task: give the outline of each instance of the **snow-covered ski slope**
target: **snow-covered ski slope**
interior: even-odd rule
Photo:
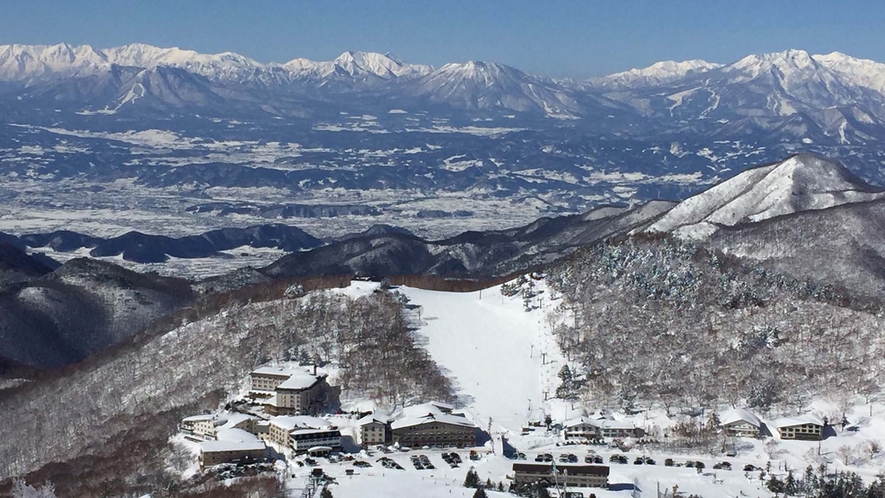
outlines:
[[[503,297],[498,286],[478,292],[462,293],[431,291],[405,287],[399,289],[415,304],[420,306],[420,327],[416,333],[426,339],[426,349],[455,384],[462,403],[479,427],[487,431],[491,419],[492,433],[504,432],[511,438],[517,435],[528,419],[549,413],[555,418],[563,419],[569,416],[568,408],[544,401],[546,391],[551,399],[559,381],[557,374],[563,363],[562,355],[553,338],[547,317],[558,302],[552,301],[545,285],[541,281],[536,288],[543,291],[531,300],[532,311],[525,311],[523,297]]]

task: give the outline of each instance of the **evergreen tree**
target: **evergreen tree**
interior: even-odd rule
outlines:
[[[331,492],[328,488],[323,488],[320,495],[321,498],[333,498],[333,496]]]
[[[477,473],[472,466],[467,472],[463,486],[469,488],[480,488],[480,482],[479,477]]]
[[[879,474],[874,482],[870,486],[867,490],[865,498],[885,498],[885,475]]]
[[[473,493],[473,498],[487,498],[487,494],[483,488],[477,488],[474,494]]]
[[[569,367],[566,363],[559,371],[558,376],[562,383],[556,388],[556,397],[563,399],[571,399],[574,395],[574,383],[572,374]]]
[[[774,493],[780,493],[784,492],[785,488],[784,482],[780,481],[775,475],[771,474],[768,481],[767,480],[766,486],[768,490]]]
[[[784,481],[784,492],[788,495],[794,495],[798,493],[799,489],[792,470],[789,470],[787,475]]]

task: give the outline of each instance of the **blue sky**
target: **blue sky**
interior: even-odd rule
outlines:
[[[644,66],[660,60],[703,59],[716,62],[732,62],[747,54],[799,48],[815,53],[841,52],[885,62],[885,8],[880,1],[847,1],[737,0],[726,1],[640,0],[546,0],[474,1],[451,0],[373,1],[325,0],[316,2],[259,0],[249,2],[181,0],[105,1],[18,0],[4,2],[0,24],[0,43],[48,44],[53,43],[89,44],[101,48],[135,42],[194,49],[203,52],[234,51],[261,61],[284,62],[298,56],[327,61],[345,50],[389,51],[407,62],[440,63],[484,59],[513,65],[532,73],[554,76],[584,77]]]

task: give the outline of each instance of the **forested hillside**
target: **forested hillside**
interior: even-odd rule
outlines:
[[[22,387],[4,396],[0,405],[0,470],[2,476],[22,475],[43,469],[30,477],[39,481],[48,478],[54,482],[59,496],[97,496],[103,493],[144,492],[175,488],[175,478],[165,470],[166,442],[182,415],[217,407],[243,386],[249,370],[267,361],[297,359],[340,367],[340,384],[347,392],[390,404],[435,399],[450,399],[452,387],[426,353],[414,344],[404,314],[404,299],[385,290],[351,297],[336,290],[305,292],[296,284],[276,299],[254,301],[247,297],[203,317],[151,337],[142,337],[68,370],[68,375]]]
[[[876,303],[851,300],[826,287],[813,285],[773,274],[760,267],[740,266],[724,257],[669,238],[650,239],[638,238],[588,248],[548,272],[549,285],[564,299],[557,313],[557,337],[563,350],[580,369],[564,392],[566,396],[588,398],[588,406],[631,408],[656,404],[671,409],[715,408],[746,405],[767,412],[783,412],[804,406],[813,395],[839,399],[858,393],[871,395],[879,392],[883,371],[880,309]]]

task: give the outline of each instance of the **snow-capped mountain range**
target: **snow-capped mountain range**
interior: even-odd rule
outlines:
[[[389,55],[367,52],[346,52],[330,62],[297,58],[284,63],[261,63],[236,53],[202,54],[195,51],[135,44],[107,49],[59,44],[55,45],[0,45],[0,79],[16,98],[62,94],[54,100],[69,100],[52,82],[100,78],[124,72],[124,76],[115,78],[114,107],[138,85],[122,68],[138,68],[155,72],[162,68],[180,69],[199,77],[202,90],[236,103],[257,99],[248,93],[258,88],[275,96],[310,92],[316,100],[332,99],[343,91],[377,101],[399,100],[415,106],[431,104],[469,110],[486,109],[560,117],[600,117],[600,107],[608,114],[655,116],[668,119],[710,120],[725,128],[771,127],[768,118],[796,118],[778,122],[794,134],[819,133],[844,141],[878,139],[868,128],[880,128],[885,120],[885,64],[856,58],[836,52],[818,56],[799,50],[749,56],[728,65],[697,60],[659,62],[646,68],[630,70],[580,82],[564,82],[531,75],[505,65],[479,61],[446,64],[438,68],[420,64],[408,64]],[[265,108],[266,113],[280,112],[276,101]],[[214,99],[203,96],[193,103],[198,107]],[[171,106],[179,108],[190,103],[186,99]]]
[[[582,212],[599,205],[685,198],[753,166],[805,151],[839,160],[869,183],[885,185],[885,64],[834,53],[816,56],[800,50],[750,55],[727,65],[702,61],[668,62],[583,81],[558,81],[493,62],[473,61],[432,66],[404,62],[388,54],[349,51],[330,61],[295,60],[267,64],[233,53],[210,54],[138,44],[106,49],[61,44],[49,46],[0,45],[0,184],[22,186],[0,189],[0,200],[18,210],[0,218],[8,226],[22,216],[63,205],[90,209],[93,201],[147,212],[120,225],[149,232],[157,225],[183,227],[179,220],[199,224],[174,235],[239,223],[245,226],[267,223],[269,219],[314,218],[303,206],[319,202],[318,212],[357,213],[363,228],[376,223],[402,223],[423,236],[444,238],[471,221],[472,227],[515,226],[541,215]],[[369,210],[362,195],[368,189],[379,193]],[[680,225],[722,224],[721,216]],[[36,183],[44,196],[19,194]],[[161,221],[165,213],[176,213],[175,223]],[[747,211],[738,220],[759,214]]]
[[[72,46],[68,44],[46,45],[0,45],[0,81],[26,81],[38,79],[71,76],[86,76],[110,70],[112,65],[152,69],[162,66],[180,68],[219,82],[241,82],[250,77],[259,77],[263,75],[283,75],[290,81],[308,76],[326,78],[336,75],[348,75],[352,77],[376,77],[382,79],[425,75],[432,70],[431,66],[406,64],[389,55],[365,52],[345,52],[332,61],[319,62],[298,58],[282,64],[276,63],[263,64],[245,56],[230,52],[215,54],[202,54],[194,51],[177,48],[161,48],[145,44],[137,43],[123,46],[98,50],[88,45]]]

